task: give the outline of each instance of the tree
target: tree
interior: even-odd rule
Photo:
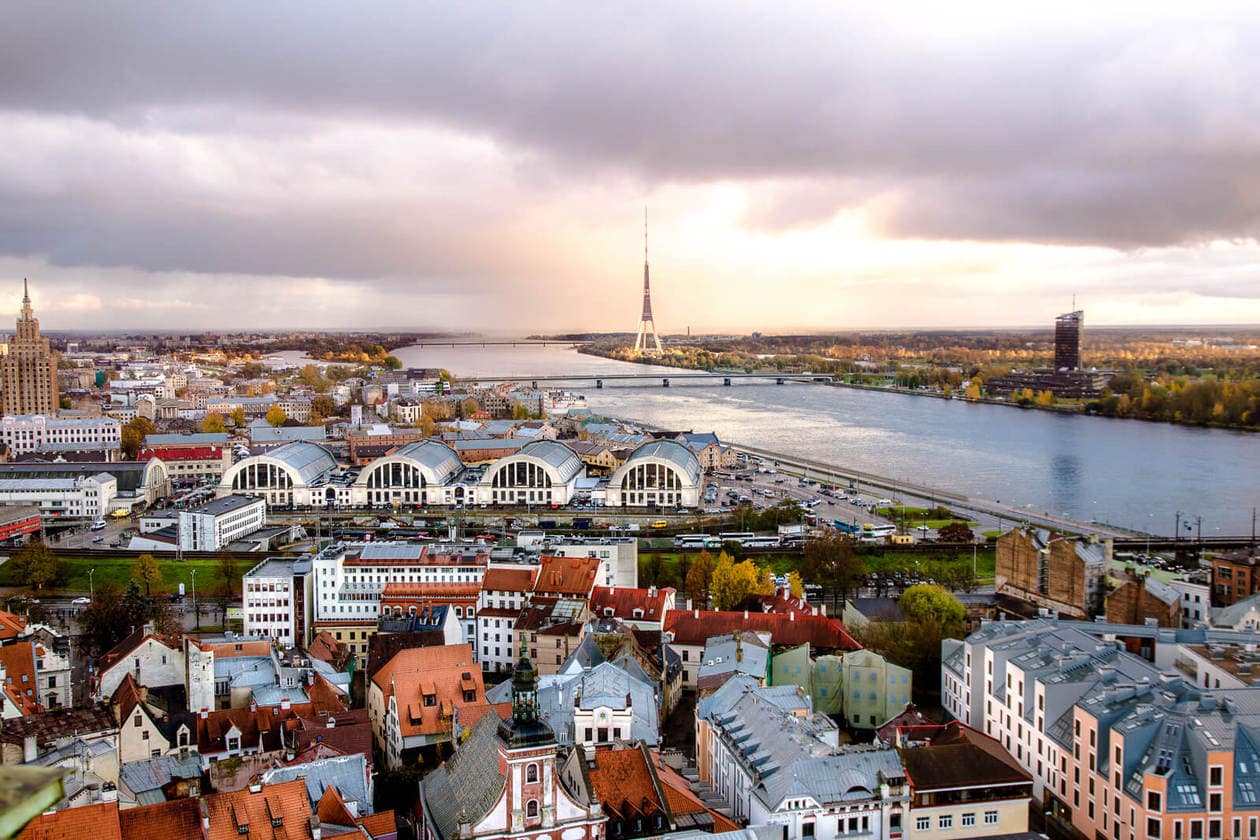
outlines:
[[[646,558],[644,562],[644,567],[645,577],[651,586],[658,586],[663,564],[663,559],[660,553],[653,553]]]
[[[804,588],[802,579],[800,575],[797,571],[793,571],[788,574],[788,584],[791,595],[796,598],[801,598],[804,594]]]
[[[243,406],[236,406],[229,415],[235,428],[240,428],[244,426],[246,422],[245,418],[245,414]]]
[[[128,459],[135,460],[146,436],[156,433],[156,428],[152,421],[146,418],[137,416],[123,426],[121,430],[121,438],[120,447]]]
[[[217,414],[208,414],[201,424],[199,429],[204,433],[226,433],[226,426],[221,416]]]
[[[710,587],[715,609],[722,610],[732,609],[743,603],[751,595],[773,593],[773,583],[768,571],[760,568],[751,560],[746,559],[736,564],[728,553],[722,552],[714,568]]]
[[[220,614],[221,620],[226,620],[226,612],[234,596],[238,575],[236,564],[229,555],[221,555],[215,568],[216,592],[216,601]]]
[[[273,405],[267,411],[265,415],[265,419],[271,426],[276,427],[282,426],[288,418],[284,410],[277,405]]]
[[[60,575],[60,560],[52,550],[40,540],[32,540],[29,544],[18,550],[9,562],[13,568],[15,579],[25,585],[37,590],[41,589],[56,582]]]
[[[968,543],[973,542],[975,538],[972,530],[966,523],[959,521],[953,521],[938,529],[938,541],[944,543]]]
[[[131,580],[136,583],[144,586],[146,597],[152,597],[152,588],[154,584],[161,584],[163,580],[163,575],[156,559],[152,554],[145,553],[139,556],[132,567]]]
[[[530,410],[523,404],[519,403],[515,403],[512,409],[512,420],[528,420],[531,416]]]
[[[687,594],[699,608],[707,608],[714,569],[714,560],[710,553],[702,550],[691,565],[685,577],[685,586]]]
[[[865,577],[864,565],[855,553],[853,541],[843,534],[834,531],[809,538],[804,545],[804,560],[801,567],[802,575],[809,580],[821,583],[832,589],[833,597],[833,607],[837,605],[838,595],[847,599],[850,591],[856,588]]]
[[[299,373],[299,378],[302,383],[316,392],[321,394],[329,391],[330,383],[314,364],[308,364],[303,367]]]
[[[390,370],[398,370],[402,368],[402,362],[396,356],[388,355],[382,360],[385,367]]]
[[[901,611],[909,621],[921,624],[934,624],[947,634],[961,634],[965,626],[966,613],[962,604],[949,592],[942,587],[930,584],[920,584],[911,587],[904,592],[898,602]]]
[[[311,425],[317,425],[322,424],[323,420],[330,417],[339,416],[339,411],[335,402],[330,396],[320,394],[314,397],[311,402]]]
[[[78,616],[85,652],[94,657],[108,651],[124,638],[150,620],[153,613],[150,605],[140,594],[139,587],[133,582],[125,594],[113,581],[106,581],[96,588],[92,603],[83,609]]]

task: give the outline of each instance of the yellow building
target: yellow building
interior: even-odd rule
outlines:
[[[51,350],[49,340],[40,336],[39,322],[33,315],[28,289],[24,280],[24,294],[21,312],[16,324],[16,335],[6,346],[6,351],[0,355],[0,412],[4,415],[54,415],[60,407],[58,389],[58,355]]]

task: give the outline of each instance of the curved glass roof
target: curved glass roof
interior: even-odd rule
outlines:
[[[696,455],[688,448],[679,442],[670,440],[656,440],[641,445],[628,457],[623,467],[627,467],[640,460],[647,459],[658,459],[668,462],[685,475],[692,484],[699,484],[702,476],[702,468]]]
[[[297,473],[302,483],[309,485],[322,475],[336,468],[336,462],[328,450],[321,446],[308,442],[294,442],[278,447],[263,456],[281,461]]]
[[[462,470],[463,465],[457,453],[447,445],[433,440],[423,440],[407,444],[394,452],[389,458],[405,458],[415,462],[428,472],[430,483],[443,484]],[[370,468],[362,474],[370,472]]]
[[[553,440],[542,440],[532,442],[523,447],[518,454],[540,460],[556,469],[565,481],[583,471],[584,467],[580,457],[570,448],[566,445]]]

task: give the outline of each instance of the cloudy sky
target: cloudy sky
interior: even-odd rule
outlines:
[[[640,301],[643,206],[650,207],[654,307],[661,330],[1041,325],[1077,298],[1091,323],[1260,323],[1260,11],[1254,3],[1203,8],[1185,3],[934,4],[940,11],[889,12],[897,4],[671,3],[23,3],[0,4],[0,315],[16,311],[24,275],[45,328],[372,326],[500,329],[634,329]]]

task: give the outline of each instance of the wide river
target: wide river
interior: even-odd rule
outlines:
[[[819,385],[789,384],[688,385],[675,381],[668,390],[654,384],[567,387],[586,395],[591,411],[668,428],[716,432],[722,439],[1009,504],[1161,534],[1173,534],[1177,511],[1193,520],[1200,516],[1203,536],[1250,534],[1253,508],[1260,505],[1260,435],[1072,415]],[[643,366],[579,354],[566,347],[405,347],[394,352],[407,367],[444,367],[456,375],[540,375],[640,372],[681,373],[676,369]]]

